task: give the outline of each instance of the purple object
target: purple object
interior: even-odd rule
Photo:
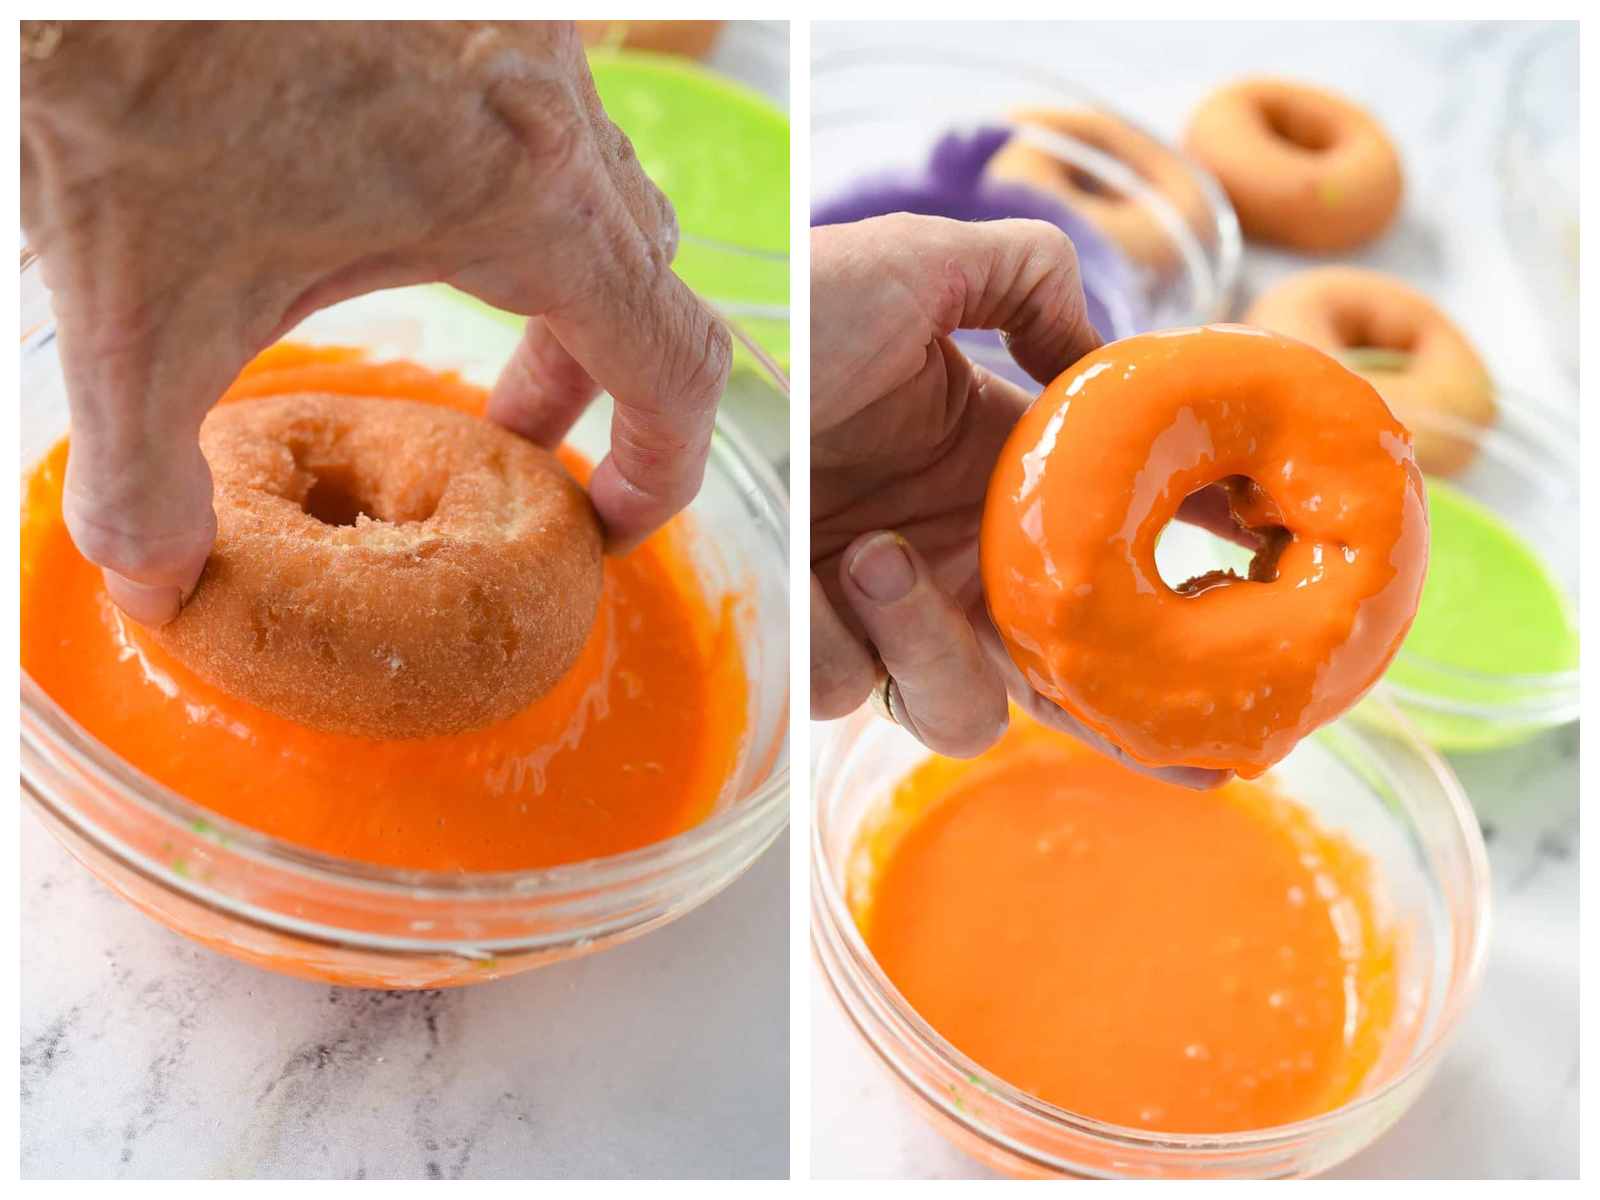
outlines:
[[[1075,245],[1083,277],[1091,322],[1102,337],[1115,338],[1146,331],[1150,325],[1144,295],[1130,263],[1117,247],[1078,214],[1044,194],[1024,185],[990,180],[983,174],[990,160],[1012,135],[1004,126],[988,126],[969,134],[951,133],[940,139],[924,169],[886,173],[860,180],[847,193],[813,207],[811,226],[847,223],[900,211],[967,221],[1015,218],[1043,219],[1063,230]],[[988,353],[983,356],[991,367],[1003,360],[1007,377],[1030,383],[999,346],[998,335],[984,334],[982,343],[998,349],[999,359]]]

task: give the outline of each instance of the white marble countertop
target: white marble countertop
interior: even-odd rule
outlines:
[[[1399,144],[1407,169],[1407,195],[1398,228],[1352,260],[1410,278],[1434,296],[1478,344],[1494,372],[1542,402],[1571,411],[1577,391],[1555,361],[1503,233],[1493,163],[1504,117],[1509,64],[1545,27],[1524,23],[1340,25],[1063,22],[1042,30],[1005,22],[962,25],[957,35],[961,48],[1027,59],[1065,75],[1169,140],[1178,140],[1190,109],[1212,88],[1240,74],[1270,73],[1305,79],[1349,94],[1376,112]],[[1493,945],[1484,983],[1429,1090],[1394,1130],[1334,1173],[1351,1177],[1576,1178],[1578,1163],[1578,761],[1575,727],[1521,749],[1452,760],[1486,827],[1494,879]],[[970,1177],[986,1173],[931,1131],[902,1101],[813,971],[811,1160],[817,1178]],[[940,38],[935,26],[861,23],[813,25],[813,57],[860,45],[922,45]],[[1244,262],[1244,298],[1306,262],[1250,247]]]
[[[787,1177],[789,1165],[788,835],[732,886],[677,922],[625,945],[493,983],[445,991],[383,992],[330,987],[249,967],[185,940],[136,911],[87,874],[27,811],[22,819],[21,1173],[24,1178],[536,1178]]]

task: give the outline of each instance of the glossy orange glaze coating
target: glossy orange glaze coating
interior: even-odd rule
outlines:
[[[1396,1008],[1395,938],[1371,860],[1263,781],[1198,793],[1154,782],[1018,715],[1000,743],[975,761],[929,759],[862,825],[848,875],[851,908],[872,955],[908,1003],[954,1047],[1009,1085],[1057,1106],[1100,1121],[1171,1133],[1214,1133],[1261,1129],[1314,1116],[1350,1099],[1383,1050]]]
[[[498,871],[574,862],[649,845],[696,825],[710,814],[744,747],[748,691],[735,623],[735,597],[706,598],[687,554],[692,534],[681,518],[625,559],[607,559],[600,613],[577,663],[546,697],[507,721],[470,734],[403,741],[380,741],[311,731],[230,698],[185,670],[109,604],[96,569],[79,557],[60,518],[61,485],[67,446],[63,438],[25,481],[22,527],[21,653],[23,667],[56,702],[109,749],[159,782],[229,819],[305,847],[376,864],[448,871]],[[260,356],[223,398],[225,403],[244,397],[310,391],[423,400],[482,414],[484,390],[407,363],[371,364],[354,350],[277,346]],[[582,457],[564,447],[560,457],[582,480],[589,472]]]
[[[1428,530],[1422,479],[1413,458],[1412,439],[1369,384],[1324,354],[1291,339],[1240,326],[1215,326],[1136,336],[1093,351],[1052,383],[1013,430],[991,479],[981,530],[981,569],[989,609],[1012,657],[1038,690],[1146,765],[1232,769],[1253,778],[1289,753],[1300,739],[1350,708],[1382,676],[1415,616],[1426,569]],[[1269,534],[1248,580],[1213,574],[1171,589],[1156,571],[1155,542],[1189,494],[1226,479],[1235,520]]]

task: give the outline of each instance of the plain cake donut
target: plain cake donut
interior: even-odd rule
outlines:
[[[424,402],[298,393],[217,406],[204,421],[199,438],[213,475],[218,537],[201,579],[177,618],[150,634],[174,658],[219,690],[312,729],[375,738],[408,738],[459,733],[496,723],[530,705],[557,683],[585,646],[602,590],[601,532],[585,492],[551,453],[488,421]]]
[[[1184,143],[1185,151],[1213,173],[1229,196],[1246,236],[1316,255],[1340,253],[1360,247],[1383,233],[1398,212],[1402,191],[1402,167],[1392,142],[1373,118],[1355,104],[1330,93],[1281,80],[1253,79],[1230,84],[1209,96],[1192,115]]]
[[[1491,377],[1472,344],[1454,323],[1422,293],[1398,279],[1376,271],[1346,266],[1327,266],[1294,274],[1263,293],[1246,313],[1245,322],[1301,340],[1341,360],[1369,380],[1401,418],[1414,423],[1418,462],[1424,470],[1448,476],[1462,470],[1476,456],[1479,430],[1491,424],[1497,411]]]
[[[991,177],[1028,185],[1049,194],[1074,209],[1137,262],[1165,269],[1177,261],[1177,234],[1164,225],[1151,200],[1132,195],[1025,138],[1014,136],[992,159],[987,169]],[[1105,111],[1086,109],[1020,110],[1010,115],[1020,127],[1035,126],[1064,136],[1118,160],[1171,207],[1176,220],[1191,229],[1202,227],[1207,218],[1205,197],[1181,158],[1146,134]]]

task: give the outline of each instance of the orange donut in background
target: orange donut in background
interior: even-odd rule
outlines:
[[[1082,215],[1137,262],[1158,267],[1170,266],[1176,259],[1174,237],[1145,200],[1117,189],[1115,185],[1041,147],[1015,135],[990,161],[986,171],[994,178],[1028,185],[1053,196]],[[1204,226],[1207,205],[1202,191],[1181,159],[1155,139],[1110,114],[1093,109],[1029,110],[1012,112],[1013,121],[1059,133],[1120,161],[1166,200],[1175,209],[1176,219],[1192,229]]]
[[[714,20],[684,20],[674,21],[580,20],[576,22],[583,44],[592,47],[627,47],[700,59],[709,53],[725,22]]]
[[[1012,658],[1036,689],[1145,765],[1233,769],[1246,778],[1261,775],[1307,735],[1352,707],[1385,671],[1414,619],[1426,569],[1429,535],[1423,485],[1408,433],[1370,385],[1326,355],[1292,339],[1244,326],[1210,326],[1135,336],[1095,350],[1051,383],[1010,434],[990,481],[980,534],[981,573],[990,614]],[[1190,493],[1221,483],[1235,521],[1262,539],[1247,580],[1217,571],[1171,588],[1157,574],[1155,542]]]
[[[1404,282],[1379,272],[1350,266],[1329,266],[1294,274],[1263,293],[1251,307],[1244,321],[1301,340],[1341,360],[1373,384],[1402,419],[1410,421],[1415,431],[1417,459],[1423,470],[1448,476],[1466,467],[1478,451],[1475,431],[1491,424],[1496,412],[1493,387],[1484,364],[1464,334],[1428,298]],[[1450,425],[1470,427],[1453,434]]]
[[[213,473],[217,539],[196,589],[178,617],[149,635],[197,676],[234,697],[315,730],[376,738],[406,738],[461,733],[505,720],[538,699],[559,681],[585,646],[602,589],[601,531],[585,492],[551,453],[481,418],[416,401],[299,393],[220,405],[203,422],[199,441]]]
[[[1398,212],[1402,191],[1402,171],[1395,147],[1374,119],[1356,105],[1331,93],[1279,80],[1255,79],[1230,84],[1209,96],[1193,114],[1184,142],[1185,151],[1214,174],[1230,198],[1245,235],[1306,253],[1340,253],[1366,244],[1386,230]]]

